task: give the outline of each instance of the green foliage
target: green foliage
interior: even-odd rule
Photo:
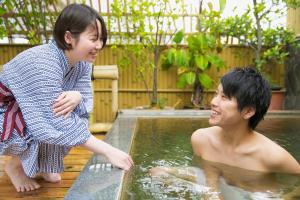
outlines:
[[[253,38],[255,33],[254,33],[252,28],[253,26],[253,20],[250,16],[248,12],[246,12],[239,16],[240,15],[231,16],[225,19],[224,20],[224,24],[223,35],[226,36],[226,42],[224,43],[229,43],[229,37],[234,37],[238,39],[240,43],[245,44],[246,44],[249,37],[251,41]]]
[[[219,0],[220,10],[221,14],[223,12],[226,5],[226,0]]]
[[[160,109],[164,109],[166,106],[168,99],[166,98],[159,98],[158,101],[158,105]]]
[[[277,62],[282,64],[285,60],[289,54],[287,51],[286,47],[287,45],[291,45],[295,46],[296,44],[296,39],[295,34],[291,31],[282,27],[280,27],[271,29],[270,28],[263,31],[263,44],[268,48],[266,48],[262,51],[262,55],[261,59],[263,63],[261,64],[266,64],[271,62],[275,63]]]
[[[300,0],[285,0],[286,3],[288,7],[293,8],[295,9],[300,7]]]
[[[157,86],[158,64],[161,53],[161,47],[169,42],[166,38],[172,37],[172,33],[176,33],[176,27],[174,26],[174,22],[178,17],[173,13],[182,13],[182,9],[185,7],[182,1],[176,0],[175,6],[173,0],[134,0],[126,1],[114,0],[112,4],[112,17],[108,24],[110,27],[111,32],[116,32],[121,36],[115,39],[115,43],[122,46],[122,57],[119,61],[118,65],[123,68],[124,68],[136,65],[137,69],[137,78],[143,82],[147,90],[150,91],[149,83],[146,80],[146,73],[152,73],[152,92],[151,97],[149,93],[150,104],[154,106],[158,103],[157,92]],[[183,37],[183,34],[176,37],[175,40],[180,41],[180,37]]]
[[[213,35],[206,33],[198,33],[194,35],[190,35],[186,38],[188,43],[186,48],[182,48],[175,45],[175,47],[168,49],[164,54],[161,59],[162,64],[162,68],[166,70],[175,65],[178,69],[179,78],[177,83],[177,87],[183,88],[189,85],[195,85],[199,84],[205,89],[211,88],[214,82],[212,78],[206,73],[213,65],[218,69],[224,66],[224,62],[217,54],[217,48],[219,44]],[[178,44],[177,38],[181,38],[182,32],[181,30],[175,34],[174,39],[176,38],[177,44]],[[198,105],[202,102],[194,102]]]
[[[220,11],[214,11],[212,5],[209,1],[208,6],[210,10],[207,11],[200,8],[201,11],[198,17],[198,22],[197,26],[199,32],[185,37],[182,30],[178,31],[173,38],[174,45],[170,48],[166,50],[161,58],[161,66],[163,70],[167,70],[171,67],[174,66],[178,68],[178,76],[177,87],[182,89],[188,86],[193,86],[193,93],[191,101],[195,107],[200,107],[204,89],[209,89],[213,86],[214,80],[208,75],[208,71],[211,67],[215,67],[218,70],[225,65],[223,60],[217,55],[222,51],[223,47],[221,43],[221,37],[224,32],[226,23],[221,18],[221,14],[225,6],[226,2],[225,0],[219,0],[220,7]],[[179,44],[184,42],[184,38],[187,43],[187,46],[179,46]]]
[[[178,72],[180,76],[179,81],[179,85],[181,88],[187,85],[191,85],[195,83],[197,76],[200,82],[204,87],[205,89],[209,89],[212,85],[213,81],[206,73],[209,68],[213,65],[219,69],[224,66],[224,62],[222,60],[219,56],[215,54],[217,45],[217,41],[211,35],[203,33],[199,33],[197,34],[188,36],[187,39],[188,43],[186,48],[174,48],[168,49],[162,57],[162,68],[166,70],[172,66],[176,66],[179,68]],[[179,34],[183,31],[176,32],[175,38]],[[201,74],[205,75],[200,78],[199,75]]]
[[[268,71],[267,67],[272,66],[277,66],[273,63],[283,63],[288,55],[287,49],[287,45],[296,45],[296,37],[294,33],[290,30],[284,27],[274,27],[266,26],[266,24],[270,24],[275,15],[275,17],[280,18],[286,9],[279,6],[282,1],[278,0],[272,1],[272,5],[268,5],[265,0],[260,0],[256,1],[253,1],[253,5],[249,6],[245,13],[239,16],[233,16],[226,19],[225,20],[226,25],[223,34],[229,37],[237,38],[240,44],[251,47],[254,53],[255,57],[252,64],[258,69],[262,71],[263,73]],[[298,1],[285,1],[288,5],[292,6],[296,6]]]
[[[6,10],[4,6],[7,5],[10,10],[12,9],[11,2],[10,0],[5,0],[0,3],[0,39],[1,39],[7,36],[8,34],[8,30],[6,28],[5,24],[5,20],[3,16],[5,15],[7,11]]]
[[[16,35],[26,35],[26,39],[28,39],[30,44],[41,44],[43,40],[47,40],[48,38],[49,30],[52,30],[52,26],[56,17],[52,12],[54,11],[50,9],[54,7],[58,4],[58,0],[47,0],[43,1],[35,0],[27,1],[29,0],[3,0],[1,4],[0,11],[0,38],[9,37]]]
[[[184,35],[183,31],[180,31],[176,33],[173,39],[173,41],[177,44],[179,44],[182,40],[184,36]]]

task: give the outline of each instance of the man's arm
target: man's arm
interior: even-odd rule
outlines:
[[[191,138],[191,142],[194,154],[197,156],[202,157],[204,153],[205,149],[209,149],[209,139],[206,133],[210,131],[212,129],[210,128],[207,128],[203,129],[199,129],[192,134]],[[219,186],[218,188],[219,182],[219,178],[221,174],[220,170],[214,166],[209,164],[205,161],[203,165],[203,169],[206,179],[206,185],[210,187],[215,191],[219,191]]]
[[[221,175],[221,171],[216,167],[212,165],[207,162],[204,162],[203,165],[203,169],[206,179],[206,183],[209,187],[213,188],[214,191],[219,191],[219,179]]]
[[[191,137],[191,141],[193,152],[196,155],[202,157],[203,150],[207,144],[208,143],[208,139],[205,135],[204,130],[206,129],[198,129],[193,133]]]

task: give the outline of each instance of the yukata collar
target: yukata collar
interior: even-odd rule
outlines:
[[[71,68],[72,70],[72,66],[69,61],[63,50],[60,48],[58,46],[54,39],[50,40],[49,44],[54,47],[57,51],[58,52],[59,60],[62,61],[62,65],[61,66],[64,72],[68,72]],[[75,65],[76,67],[76,64]]]

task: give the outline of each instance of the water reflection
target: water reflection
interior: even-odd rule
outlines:
[[[239,168],[230,166],[224,164],[205,161],[200,158],[195,158],[193,159],[195,166],[198,166],[198,170],[203,170],[206,180],[206,184],[216,188],[216,190],[221,192],[220,196],[224,199],[232,200],[247,199],[293,199],[298,196],[295,192],[300,182],[299,176],[286,174],[260,172],[249,170]]]
[[[139,129],[132,147],[132,156],[136,165],[125,177],[123,189],[122,199],[167,199],[171,200],[180,199],[217,199],[232,200],[255,199],[300,199],[300,181],[299,176],[285,174],[267,173],[263,173],[234,167],[218,163],[209,162],[193,156],[190,141],[190,137],[193,131],[198,128],[208,126],[206,119],[199,120],[183,119],[157,119],[151,120],[147,119],[140,122]],[[258,127],[259,131],[286,148],[299,160],[300,156],[298,145],[300,141],[300,124],[298,118],[292,119],[265,119]]]

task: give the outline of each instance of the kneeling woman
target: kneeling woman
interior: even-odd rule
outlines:
[[[127,171],[133,164],[131,157],[125,153],[94,137],[88,130],[88,113],[92,110],[91,63],[95,61],[97,54],[106,44],[107,32],[103,18],[93,9],[85,5],[71,4],[63,10],[56,21],[53,33],[54,39],[48,44],[33,47],[21,53],[4,65],[0,78],[0,123],[4,125],[1,128],[0,154],[9,155],[13,158],[7,163],[5,170],[18,192],[34,190],[41,186],[33,179],[37,174],[41,174],[45,180],[52,182],[61,181],[60,173],[64,170],[63,158],[73,146],[81,146],[95,153],[105,155],[111,163]]]

